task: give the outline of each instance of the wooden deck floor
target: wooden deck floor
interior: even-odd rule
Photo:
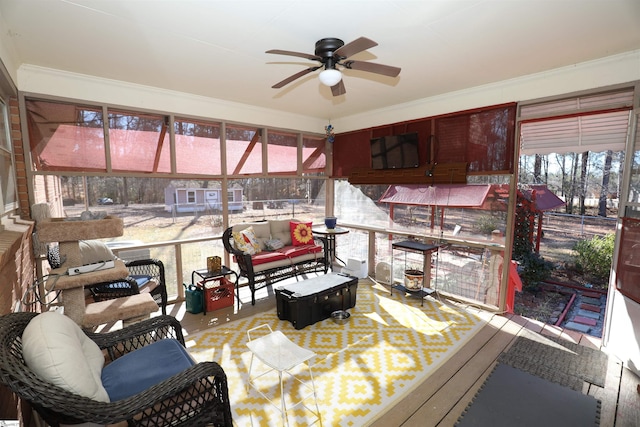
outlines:
[[[598,349],[601,343],[600,339],[514,315],[491,315],[485,312],[477,311],[481,315],[489,317],[490,321],[477,334],[412,393],[374,423],[374,427],[387,427],[391,426],[414,427],[436,426],[447,427],[453,426],[494,367],[500,354],[510,347],[519,333],[525,329],[552,336],[565,338],[575,343]],[[604,388],[585,383],[584,393],[593,396],[602,401],[600,425],[604,427],[634,427],[640,425],[640,395],[637,390],[640,379],[614,357],[610,355],[607,375]],[[275,309],[275,296],[264,294],[254,307],[241,288],[242,309],[238,310],[229,308],[202,315],[185,314],[184,304],[178,304],[168,307],[170,313],[180,320],[186,331],[190,333],[218,325],[265,310]]]
[[[496,316],[492,317],[489,323],[412,394],[386,414],[373,425],[377,427],[388,426],[453,426],[494,367],[498,356],[510,346],[521,331],[527,329],[554,337],[561,337],[592,348],[600,348],[600,339],[534,321],[518,316]],[[593,396],[602,401],[600,425],[604,427],[616,426],[627,427],[640,425],[640,395],[635,391],[640,379],[615,358],[610,356],[607,375],[604,388],[586,383],[582,392]]]

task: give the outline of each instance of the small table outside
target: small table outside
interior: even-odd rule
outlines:
[[[327,253],[331,266],[333,272],[333,265],[337,259],[339,261],[344,265],[347,264],[342,260],[336,256],[336,236],[341,235],[348,234],[349,230],[341,227],[337,227],[330,229],[323,225],[320,225],[312,227],[312,232],[326,238],[327,246]]]
[[[395,243],[392,243],[391,270],[391,279],[390,294],[392,294],[393,288],[406,291],[411,292],[402,285],[394,285],[393,280],[393,250],[399,250],[405,252],[419,253],[423,255],[423,283],[421,288],[418,292],[421,297],[422,305],[424,301],[424,296],[432,294],[435,290],[430,289],[431,273],[431,254],[439,249],[440,245],[428,244],[412,240],[408,240]],[[428,290],[424,291],[426,287]]]
[[[206,287],[205,282],[220,279],[232,274],[236,276],[235,287],[235,293],[238,303],[238,310],[240,305],[240,301],[238,293],[238,284],[237,282],[238,274],[234,271],[223,265],[220,270],[211,272],[205,268],[192,271],[192,279],[191,283],[198,286],[198,281],[197,283],[195,279],[197,274],[201,279],[202,285],[202,289],[203,293],[206,292]],[[207,311],[206,307],[206,303],[203,303],[203,315],[206,315]]]

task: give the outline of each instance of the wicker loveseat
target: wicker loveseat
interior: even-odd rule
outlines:
[[[294,219],[286,219],[284,220],[271,220],[238,224],[228,228],[223,234],[223,243],[226,251],[233,257],[239,268],[239,272],[236,282],[236,286],[241,277],[247,278],[252,297],[252,304],[255,305],[255,294],[256,290],[279,281],[297,276],[301,274],[313,272],[327,272],[329,265],[328,255],[326,249],[326,240],[313,235],[313,240],[303,245],[297,245],[292,242],[291,233],[291,223],[300,223]],[[260,246],[258,252],[254,254],[247,253],[239,249],[234,234],[249,228],[250,226],[254,231]],[[271,248],[269,243],[278,242],[283,246],[276,249]]]
[[[151,386],[124,397],[100,400],[70,391],[66,386],[57,385],[45,379],[30,368],[25,359],[31,360],[27,352],[34,341],[32,335],[26,336],[26,328],[38,313],[12,313],[0,317],[0,383],[5,385],[21,398],[28,402],[49,425],[88,423],[107,425],[125,423],[130,426],[158,426],[162,425],[183,426],[232,426],[232,422],[226,375],[221,367],[215,362],[190,363],[188,367]],[[81,352],[74,350],[76,359],[86,357],[85,350],[88,341],[97,344],[95,352],[106,359],[103,372],[111,365],[115,366],[130,356],[158,345],[168,343],[185,353],[184,358],[189,359],[184,348],[184,339],[179,322],[171,316],[161,315],[132,325],[117,331],[106,333],[85,332],[81,339],[86,341]],[[93,375],[80,375],[83,363],[73,363],[71,381],[85,380]],[[49,312],[46,323],[66,322],[65,315]],[[142,359],[147,374],[157,358]],[[42,369],[41,362],[49,360],[39,356],[35,369]],[[60,346],[50,346],[56,350],[64,349],[67,343],[63,342]],[[167,370],[167,365],[155,366],[156,371]],[[95,363],[95,357],[84,359],[88,363]],[[58,320],[52,319],[51,315],[63,318]],[[61,370],[59,363],[55,369]]]

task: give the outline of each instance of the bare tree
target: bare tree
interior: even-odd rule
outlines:
[[[566,196],[567,192],[567,178],[566,159],[566,155],[562,154],[556,154],[556,162],[559,166],[561,174],[561,196]]]
[[[579,204],[580,214],[584,215],[586,211],[585,202],[586,194],[588,166],[589,153],[590,152],[586,151],[581,154],[581,171],[579,193]]]
[[[125,208],[129,206],[129,197],[128,190],[129,186],[128,183],[128,179],[125,175],[125,177],[123,177],[122,196],[122,202]]]
[[[601,190],[599,200],[599,208],[598,215],[602,217],[607,217],[607,198],[609,191],[609,185],[613,152],[609,149],[606,153],[605,161],[603,171]]]
[[[519,159],[519,174],[518,181],[521,182],[528,182],[527,178],[528,158],[530,156],[520,156]]]
[[[577,169],[578,169],[577,153],[571,153],[571,174],[569,178],[570,182],[566,208],[567,213],[573,213],[574,198],[576,194]]]
[[[621,180],[623,176],[625,159],[625,151],[621,151],[617,154],[619,155],[619,160],[618,158],[619,164],[617,181],[616,190],[616,197],[620,198],[620,192],[622,183]]]
[[[533,179],[535,184],[538,184],[542,182],[541,178],[542,160],[542,156],[538,154],[535,155],[534,164]]]

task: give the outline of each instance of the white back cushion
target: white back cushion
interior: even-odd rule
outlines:
[[[265,221],[260,222],[243,223],[237,224],[232,227],[233,232],[237,232],[245,229],[249,227],[253,227],[254,233],[260,245],[261,250],[266,250],[266,242],[271,239],[269,223]]]
[[[109,247],[104,242],[96,240],[79,240],[79,247],[82,258],[83,265],[98,263],[103,261],[114,260],[115,256]]]
[[[23,332],[23,355],[29,368],[44,379],[53,384],[69,391],[98,401],[109,402],[109,397],[101,382],[101,374],[105,359],[103,354],[97,344],[87,337],[79,326],[67,316],[54,312],[45,312],[32,319]]]
[[[283,242],[285,246],[291,245],[292,243],[290,228],[290,221],[297,221],[294,219],[286,219],[284,220],[269,220],[271,231],[271,235],[272,239],[278,239]]]

